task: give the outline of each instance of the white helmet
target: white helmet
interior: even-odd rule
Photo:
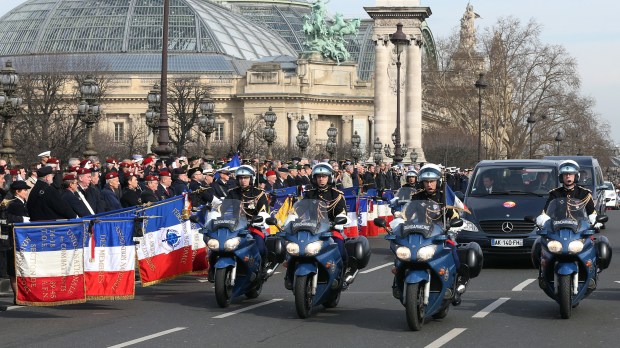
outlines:
[[[323,175],[327,175],[329,179],[328,180],[328,184],[331,184],[333,180],[333,169],[331,165],[325,162],[323,162],[316,164],[313,168],[311,174],[311,180],[313,185],[316,185],[316,180],[315,175],[321,174]]]
[[[559,180],[561,184],[563,181],[563,174],[575,174],[575,182],[579,182],[579,172],[580,168],[579,166],[575,161],[571,160],[565,160],[560,163],[558,173],[559,171]]]
[[[255,172],[253,168],[251,166],[247,165],[241,165],[236,169],[235,173],[235,177],[238,181],[239,176],[249,176],[250,178],[250,185],[254,182],[255,176]]]
[[[418,174],[418,177],[420,181],[430,181],[437,180],[437,181],[441,180],[442,172],[439,166],[435,164],[425,164],[420,170]]]

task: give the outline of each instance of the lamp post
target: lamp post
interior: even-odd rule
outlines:
[[[199,105],[201,115],[199,119],[199,126],[200,130],[204,133],[206,138],[204,154],[205,154],[207,160],[212,160],[213,158],[210,145],[210,138],[211,134],[215,131],[215,118],[213,112],[215,107],[214,102],[210,99],[202,99]]]
[[[478,146],[477,150],[478,156],[478,161],[482,160],[481,159],[481,143],[482,125],[481,121],[482,113],[482,90],[486,88],[488,85],[484,78],[485,73],[479,73],[479,79],[475,82],[475,86],[478,90]]]
[[[351,139],[352,146],[351,151],[351,156],[354,160],[354,164],[356,164],[361,156],[361,152],[360,148],[361,138],[355,130],[354,134]]]
[[[537,121],[537,119],[532,112],[530,114],[526,121],[529,126],[529,156],[530,160],[533,156],[532,149],[532,138],[533,140],[532,133],[534,125]]]
[[[94,148],[93,137],[93,129],[94,125],[98,120],[101,114],[101,108],[97,101],[100,91],[99,86],[91,75],[88,74],[80,86],[81,100],[78,106],[78,118],[86,124],[87,136],[87,142],[85,151],[83,153],[84,157],[94,156],[98,155]]]
[[[328,127],[327,133],[328,139],[326,145],[326,150],[329,154],[330,155],[330,159],[331,159],[335,158],[333,156],[336,151],[337,146],[336,139],[338,132],[333,123],[331,123],[329,129]]]
[[[268,111],[264,113],[263,117],[266,125],[263,132],[263,137],[268,145],[268,159],[273,159],[272,150],[272,143],[276,140],[277,136],[274,127],[277,118],[276,114],[272,111],[272,107],[270,106]]]
[[[152,144],[150,145],[149,152],[152,152],[158,145],[157,139],[158,135],[161,101],[160,86],[156,83],[147,95],[148,108],[145,114],[146,118],[146,125],[150,128],[153,135],[152,140]]]
[[[161,71],[161,79],[160,83],[161,87],[160,114],[158,125],[159,129],[158,136],[158,145],[154,151],[161,159],[167,159],[172,152],[172,150],[169,145],[170,141],[169,136],[169,126],[167,112],[167,91],[168,69],[168,55],[169,33],[169,26],[170,0],[164,0],[163,7],[163,25]]]
[[[301,149],[301,156],[304,157],[306,156],[306,150],[309,144],[309,138],[307,134],[308,128],[309,130],[309,125],[308,121],[306,121],[303,115],[302,115],[300,120],[298,121],[297,128],[299,132],[299,133],[296,137],[297,146]]]
[[[556,137],[555,136],[556,146],[556,156],[559,156],[560,154],[560,144],[563,140],[564,137],[560,131],[558,131]]]
[[[11,136],[10,125],[11,120],[19,112],[22,102],[22,98],[14,94],[15,91],[19,82],[19,77],[13,68],[11,61],[7,61],[4,68],[0,71],[0,113],[3,118],[3,126],[2,149],[0,149],[0,158],[5,160],[10,164],[17,164],[17,161],[13,158],[16,152]]]
[[[404,155],[401,146],[400,123],[400,69],[401,65],[400,58],[401,54],[410,43],[410,41],[402,30],[402,23],[397,23],[397,30],[390,38],[391,43],[395,46],[397,55],[396,68],[397,66],[397,82],[396,80],[397,88],[397,115],[395,135],[393,140],[394,146],[394,150],[393,161],[398,164],[398,163],[402,162]]]
[[[373,158],[375,163],[378,165],[382,162],[383,158],[383,155],[381,154],[382,144],[378,136],[373,143],[374,154]]]

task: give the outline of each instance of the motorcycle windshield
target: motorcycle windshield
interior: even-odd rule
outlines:
[[[309,232],[313,234],[318,234],[329,230],[330,223],[327,211],[327,203],[319,200],[303,199],[294,204],[289,214],[292,218],[286,228],[286,232],[290,234],[294,234],[301,230]]]
[[[551,224],[555,231],[568,228],[576,232],[581,222],[588,222],[588,216],[585,208],[586,206],[587,200],[582,200],[571,198],[567,198],[563,197],[552,200],[549,204],[546,213],[550,218]]]
[[[242,202],[240,200],[232,199],[224,199],[219,207],[211,209],[207,216],[207,224],[211,224],[212,229],[223,228],[229,228],[231,231],[245,229],[248,227],[248,222],[244,211]]]
[[[403,209],[403,217],[404,222],[399,232],[403,237],[412,233],[416,233],[423,234],[427,239],[432,234],[435,226],[435,222],[441,215],[441,206],[437,203],[433,201],[423,200],[414,200],[407,203]]]
[[[398,199],[399,203],[403,204],[410,201],[412,195],[415,191],[416,190],[410,187],[402,187],[397,191],[396,196]]]

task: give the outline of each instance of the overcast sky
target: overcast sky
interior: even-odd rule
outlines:
[[[620,2],[616,0],[579,1],[575,0],[513,0],[509,1],[489,0],[422,0],[420,5],[431,7],[432,14],[428,22],[435,38],[449,36],[459,25],[460,19],[469,1],[474,7],[474,11],[482,17],[476,21],[477,28],[481,28],[493,25],[499,17],[515,16],[525,22],[532,18],[544,26],[542,32],[542,39],[545,43],[563,45],[573,57],[577,58],[582,84],[582,94],[594,98],[596,102],[595,111],[611,124],[610,134],[615,143],[620,144],[620,109],[613,101],[620,99],[620,26],[617,19],[620,12]],[[329,0],[328,7],[331,13],[339,12],[348,17],[368,18],[363,6],[374,6],[377,0]],[[1,0],[0,16],[26,0]]]

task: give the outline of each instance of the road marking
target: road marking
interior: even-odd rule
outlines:
[[[521,291],[530,284],[536,280],[537,279],[527,279],[513,288],[512,291]]]
[[[620,281],[615,281],[616,283],[620,283]]]
[[[21,308],[24,308],[24,306],[19,306],[16,305],[12,306],[7,306],[2,309],[0,309],[0,311],[8,311]]]
[[[359,272],[362,274],[366,274],[374,271],[377,270],[384,268],[393,264],[391,261],[391,263],[387,263],[370,269]]]
[[[283,300],[284,299],[278,298],[280,299],[274,299],[259,303],[243,308],[227,313],[226,313],[213,317],[215,319],[219,319],[224,318],[250,310],[276,302]]]
[[[120,348],[125,347],[142,342],[155,338],[175,332],[182,330],[187,329],[186,327],[178,327],[171,329],[167,330],[140,338],[125,342],[117,345],[111,346],[108,348]]]
[[[455,328],[450,331],[428,345],[424,348],[438,348],[444,345],[466,330],[466,328]]]
[[[198,279],[197,280],[197,281],[203,283],[208,282],[208,279],[206,278],[200,278]]]
[[[504,297],[500,298],[494,302],[489,305],[481,311],[472,316],[472,318],[484,318],[494,310],[504,303],[510,299],[511,298]]]

